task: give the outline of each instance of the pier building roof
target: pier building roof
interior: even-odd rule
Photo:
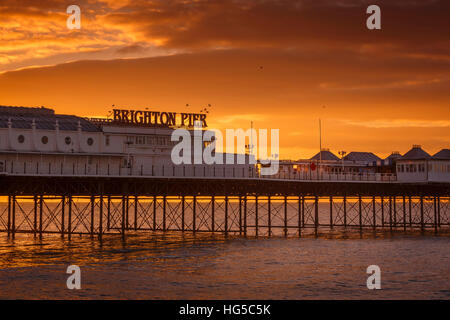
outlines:
[[[392,154],[388,156],[385,160],[392,160],[397,159],[402,157],[402,155],[397,151],[395,151],[391,153]]]
[[[82,131],[95,132],[101,131],[101,129],[96,125],[83,118],[76,116],[55,114],[54,110],[43,107],[39,108],[19,107],[5,106],[0,106],[0,128],[8,128],[8,123],[10,122],[12,128],[25,129],[32,129],[33,120],[36,126],[36,129],[47,130],[55,130],[58,123],[59,130],[73,131],[77,131],[79,125]]]
[[[367,163],[375,162],[381,160],[380,158],[371,152],[351,152],[343,158],[347,161],[362,162],[369,162]]]
[[[340,160],[338,157],[328,150],[323,150],[321,151],[311,158],[311,160],[319,160],[332,161],[336,161]]]
[[[405,154],[401,159],[404,160],[417,160],[430,159],[431,157],[427,152],[422,149],[420,145],[413,145],[412,149]]]
[[[445,160],[450,159],[450,149],[442,149],[442,150],[435,154],[432,158],[438,160]]]

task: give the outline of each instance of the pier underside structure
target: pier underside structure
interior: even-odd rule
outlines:
[[[126,234],[130,232],[151,231],[206,232],[251,236],[290,236],[301,237],[307,234],[316,234],[336,229],[383,230],[403,231],[418,230],[433,230],[437,232],[450,228],[450,183],[426,183],[422,184],[361,182],[297,181],[279,179],[181,178],[153,177],[149,178],[111,177],[21,176],[5,176],[0,176],[0,230],[13,236],[17,233],[32,233],[41,237],[45,234],[55,233],[70,237],[75,234],[87,234],[100,237],[106,234]]]

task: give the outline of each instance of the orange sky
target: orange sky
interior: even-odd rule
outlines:
[[[422,144],[427,151],[434,153],[450,145],[450,5],[449,1],[429,0],[368,1],[358,0],[238,1],[234,0],[192,1],[168,0],[161,1],[93,0],[73,1],[51,0],[0,0],[0,105],[47,106],[59,112],[88,116],[106,115],[113,105],[136,109],[149,107],[155,110],[199,112],[204,105],[212,104],[208,124],[214,128],[248,128],[252,119],[257,128],[280,128],[281,159],[309,157],[318,151],[318,117],[323,121],[323,146],[335,151],[372,151],[384,157],[392,151],[406,152],[413,144]],[[374,2],[382,7],[382,31],[368,31],[365,26],[365,8]],[[65,9],[72,4],[79,4],[82,14],[82,30],[67,30]]]

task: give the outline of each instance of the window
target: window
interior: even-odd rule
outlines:
[[[18,142],[20,143],[24,143],[25,139],[26,138],[22,135],[19,135],[18,138]]]
[[[141,145],[145,144],[145,137],[141,136],[136,136],[136,144]]]
[[[87,144],[90,146],[92,146],[94,142],[93,138],[88,138],[87,140]]]
[[[106,136],[105,138],[105,142],[106,146],[109,146],[110,144],[110,136]]]
[[[42,136],[41,140],[42,144],[47,144],[48,142],[49,141],[47,136]]]

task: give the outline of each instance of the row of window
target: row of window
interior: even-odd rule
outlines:
[[[41,143],[45,145],[48,144],[49,140],[50,139],[46,136],[42,136],[41,139]],[[66,136],[64,140],[67,145],[69,145],[72,143],[72,139],[70,136]],[[23,143],[25,142],[25,136],[23,135],[19,135],[18,138],[18,142],[22,144]],[[94,139],[90,137],[86,141],[88,145],[91,146],[94,144]]]
[[[174,143],[176,142],[172,142],[169,136],[128,136],[126,141],[130,144],[141,145],[164,146],[168,146],[176,144]]]
[[[409,172],[407,173],[421,172],[425,172],[425,164],[423,163],[421,164],[403,164],[397,165],[397,171],[400,173]],[[433,163],[429,163],[428,166],[428,171],[446,173],[450,172],[450,164]]]
[[[431,167],[431,163],[429,166],[429,171],[444,173],[450,173],[450,164],[434,163]]]
[[[130,144],[142,145],[163,146],[168,146],[173,145],[176,143],[171,141],[169,136],[128,136],[126,141]],[[49,138],[46,136],[41,136],[41,143],[45,145],[49,143]],[[21,144],[25,142],[25,135],[18,135],[18,142]],[[70,145],[72,142],[72,138],[68,135],[64,140],[67,145]],[[88,146],[92,146],[94,143],[94,139],[90,137],[86,141]],[[108,146],[110,145],[110,136],[105,136],[105,145]]]
[[[414,173],[415,172],[425,172],[425,164],[423,163],[419,164],[403,164],[397,165],[397,170],[399,173],[408,172]]]

